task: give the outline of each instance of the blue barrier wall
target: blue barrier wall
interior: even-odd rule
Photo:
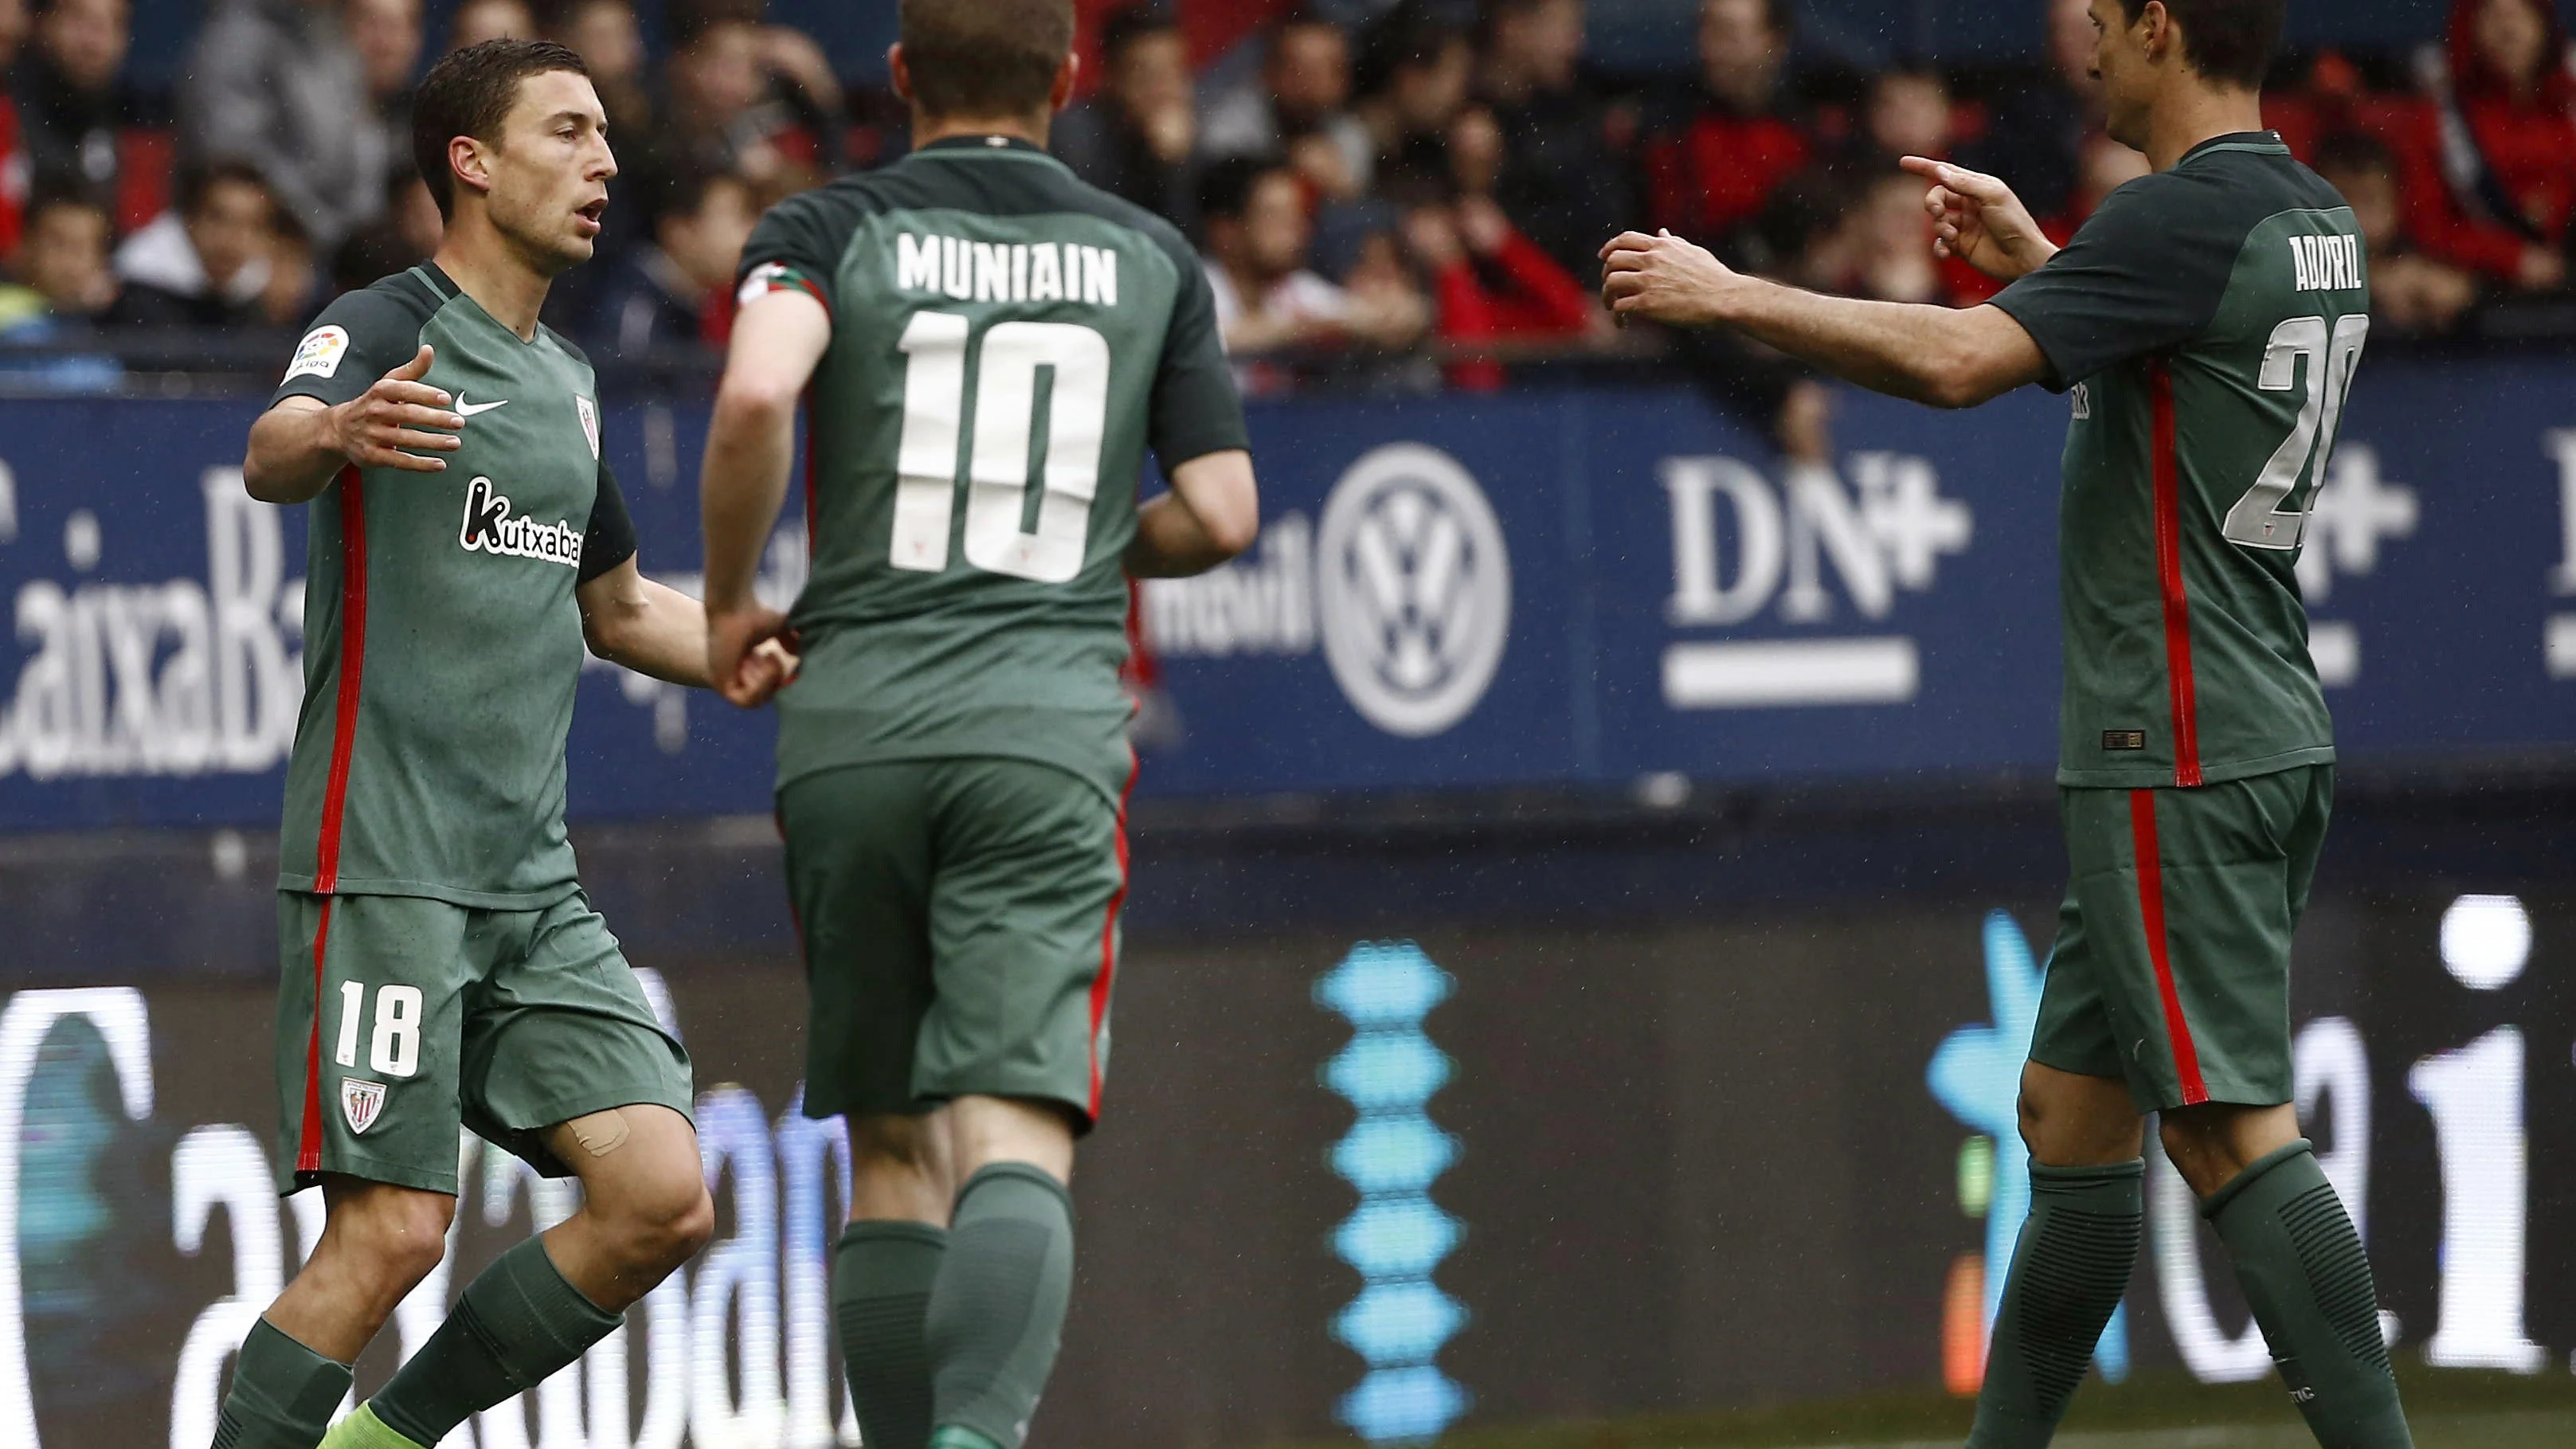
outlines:
[[[1143,601],[1177,727],[1149,743],[1142,790],[1165,794],[1620,784],[1662,772],[1727,783],[2045,774],[2052,759],[2056,684],[2055,475],[2066,402],[2032,391],[1971,414],[1943,414],[1854,394],[1841,400],[1836,470],[1784,472],[1759,437],[1688,390],[1269,405],[1254,412],[1269,528],[1255,554],[1205,579],[1152,585]],[[297,704],[303,517],[245,500],[232,469],[253,406],[211,401],[0,401],[0,584],[12,635],[0,648],[0,830],[263,822],[273,816]],[[2576,363],[2396,360],[2363,370],[2301,566],[2347,759],[2401,765],[2576,754]],[[572,747],[573,810],[584,817],[643,817],[765,811],[769,722],[600,666],[585,687]],[[606,445],[636,510],[647,571],[690,587],[698,555],[693,484],[703,406],[612,406]],[[791,522],[773,546],[766,585],[784,597],[802,578],[802,541]]]

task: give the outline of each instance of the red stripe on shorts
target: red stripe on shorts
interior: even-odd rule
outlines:
[[[2179,996],[2169,954],[2156,817],[2156,791],[2144,789],[2131,791],[2131,814],[2144,931],[2155,973],[2184,1105],[2199,1105],[2209,1100],[2191,1031]]]
[[[1119,880],[1106,909],[1101,942],[1101,964],[1090,991],[1089,1067],[1090,1075],[1089,1103],[1091,1115],[1096,1119],[1101,1106],[1102,1080],[1099,1045],[1110,1002],[1116,961],[1116,925],[1128,888],[1130,856],[1127,828],[1128,803],[1137,776],[1137,765],[1131,749],[1131,770],[1121,793],[1117,816],[1116,847]]]
[[[307,1053],[305,1095],[297,1163],[298,1175],[320,1172],[323,1125],[320,1080],[321,1065],[320,1038],[325,1001],[325,960],[329,927],[335,898],[326,896],[322,899],[321,912],[312,947],[314,966],[314,990]]]

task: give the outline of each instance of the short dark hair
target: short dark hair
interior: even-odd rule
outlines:
[[[454,175],[448,156],[450,141],[461,135],[489,143],[496,140],[525,78],[561,71],[588,77],[589,71],[577,52],[551,41],[496,39],[450,53],[433,65],[418,89],[413,107],[413,160],[443,218],[453,218],[455,196]]]
[[[1361,35],[1353,75],[1355,92],[1366,97],[1380,94],[1391,85],[1397,73],[1409,67],[1436,62],[1451,47],[1469,42],[1469,34],[1424,0],[1403,0],[1368,24]]]
[[[2186,61],[2208,81],[2249,89],[2261,88],[2285,33],[2287,0],[2161,0],[2172,19],[2182,27]],[[2151,0],[2121,0],[2124,14],[2133,25]]]
[[[2396,164],[2393,152],[2381,138],[2366,131],[2342,130],[2330,134],[2317,143],[2313,165],[2317,172],[2378,172],[2394,175]]]
[[[183,218],[195,216],[217,187],[228,184],[255,187],[274,204],[275,196],[264,174],[255,166],[239,160],[220,160],[194,164],[182,168],[178,176],[175,197],[178,212]]]
[[[900,0],[899,35],[917,104],[929,115],[977,118],[1020,116],[1043,110],[1051,99],[1056,78],[1073,45],[1075,17],[1071,0]]]
[[[1240,154],[1223,157],[1209,165],[1201,174],[1197,197],[1202,224],[1219,220],[1240,220],[1248,210],[1254,193],[1265,178],[1278,173],[1292,173],[1288,163],[1277,156],[1261,154]]]
[[[710,193],[722,186],[740,187],[748,200],[753,194],[751,181],[734,171],[684,161],[666,168],[658,168],[644,188],[644,213],[650,225],[657,227],[666,220],[696,216],[704,207]]]
[[[759,25],[765,12],[762,0],[673,0],[666,8],[663,19],[666,36],[673,49],[687,49],[713,32],[728,25]]]
[[[1137,3],[1115,12],[1103,21],[1099,33],[1098,48],[1104,67],[1114,67],[1130,47],[1146,39],[1180,33],[1177,23],[1161,13],[1150,3]]]

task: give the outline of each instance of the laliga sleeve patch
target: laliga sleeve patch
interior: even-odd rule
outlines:
[[[303,339],[285,375],[286,380],[307,376],[328,379],[334,376],[349,347],[350,335],[346,329],[337,325],[326,325],[315,330]]]

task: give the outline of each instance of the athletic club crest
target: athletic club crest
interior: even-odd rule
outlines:
[[[380,1117],[386,1097],[386,1085],[378,1082],[344,1078],[341,1084],[341,1104],[345,1118],[353,1134],[363,1135]]]
[[[600,425],[596,407],[592,399],[576,395],[575,402],[580,421],[595,461],[599,459],[601,451]]]

